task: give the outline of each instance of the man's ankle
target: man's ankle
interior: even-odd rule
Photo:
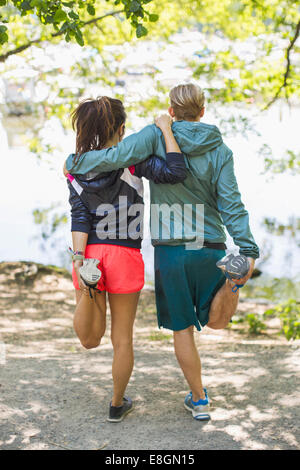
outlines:
[[[204,391],[204,390],[197,393],[192,393],[192,401],[196,403],[197,402],[200,400],[205,400],[206,398],[206,396]]]

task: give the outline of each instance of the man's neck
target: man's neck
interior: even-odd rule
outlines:
[[[174,120],[175,121],[182,121],[182,120],[190,122],[200,122],[201,117],[200,119],[200,117],[195,119],[179,119],[175,117]]]

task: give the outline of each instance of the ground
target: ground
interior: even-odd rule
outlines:
[[[135,410],[117,425],[106,421],[112,386],[111,375],[112,349],[109,336],[109,325],[102,344],[97,350],[83,350],[73,330],[72,321],[75,302],[72,284],[68,274],[59,270],[28,263],[0,263],[0,449],[87,449],[126,450],[149,449],[153,450],[252,449],[299,449],[299,380],[300,360],[299,341],[289,342],[282,336],[278,336],[278,325],[272,323],[265,335],[250,336],[235,325],[218,332],[205,328],[196,336],[203,366],[203,378],[212,402],[211,421],[207,423],[196,422],[183,407],[184,397],[189,390],[175,359],[170,331],[157,329],[153,291],[145,290],[142,294],[135,327],[135,368],[127,393],[134,399]],[[267,307],[248,301],[240,302],[239,309],[251,312]]]

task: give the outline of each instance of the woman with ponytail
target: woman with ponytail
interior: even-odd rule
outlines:
[[[168,112],[174,120],[172,129],[180,148],[184,153],[187,174],[184,181],[176,185],[158,185],[150,180],[151,233],[154,250],[155,288],[158,326],[173,331],[175,355],[191,390],[184,399],[184,407],[199,421],[210,419],[208,392],[203,386],[201,361],[195,343],[194,332],[195,328],[199,331],[206,325],[213,329],[221,329],[226,327],[238,306],[239,290],[251,277],[255,262],[259,255],[259,249],[251,232],[248,213],[242,201],[235,175],[233,153],[224,142],[220,131],[215,125],[202,122],[205,111],[205,98],[203,90],[195,83],[184,83],[172,88],[169,95],[170,101]],[[67,158],[66,168],[73,174],[78,176],[88,172],[111,171],[137,164],[151,154],[165,158],[166,144],[166,134],[152,124],[124,139],[116,145],[106,149],[88,151],[74,163],[73,155]],[[239,255],[226,254],[226,236],[224,225],[239,250]]]
[[[157,183],[173,184],[183,181],[186,175],[186,170],[183,156],[175,140],[171,129],[172,119],[166,115],[156,119],[156,124],[161,130],[164,136],[166,147],[166,159],[155,156],[151,156],[142,162],[128,168],[105,172],[93,171],[80,176],[74,176],[66,172],[70,192],[70,196],[73,249],[73,281],[76,292],[76,306],[74,318],[74,329],[82,345],[88,350],[99,346],[106,329],[106,304],[108,299],[111,315],[111,339],[114,351],[112,368],[113,394],[109,409],[108,421],[119,422],[132,410],[132,400],[124,394],[133,369],[134,360],[133,345],[133,327],[140,292],[144,284],[144,264],[140,250],[143,233],[143,176]],[[121,141],[125,132],[126,113],[120,100],[104,96],[96,99],[88,99],[80,103],[72,114],[73,128],[76,132],[76,151],[72,158],[75,168],[85,152],[111,148]]]

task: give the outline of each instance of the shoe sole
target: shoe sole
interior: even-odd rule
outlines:
[[[199,415],[198,416],[200,417],[195,417],[193,416],[194,419],[198,421],[209,421],[211,419],[210,415],[206,412],[207,413],[203,413],[203,416]],[[192,411],[184,402],[184,406],[186,410],[187,409],[191,414],[192,412]]]
[[[91,283],[86,280],[81,274],[80,276],[86,286],[91,288],[95,288],[97,286],[98,282],[99,281]],[[100,278],[99,279],[100,281]]]
[[[82,279],[87,283],[92,284],[97,284],[101,278],[101,276],[93,275],[89,277],[85,277],[81,274]]]
[[[225,273],[227,272],[233,279],[240,279],[246,276],[249,271],[250,267],[249,265],[248,268],[246,272],[244,273],[239,273],[231,271],[229,270],[231,269],[226,269],[226,264],[220,263],[222,262],[218,262],[217,261],[216,266],[220,269]]]
[[[235,279],[238,279],[244,277],[243,275],[226,269],[226,267],[224,265],[220,266],[218,266],[218,264],[215,265],[225,273],[227,273],[232,277]]]
[[[79,269],[80,275],[80,276],[87,286],[88,285],[89,287],[93,287],[97,285],[102,276],[102,275],[101,271],[97,268],[96,268],[98,272],[96,274],[94,269],[91,273],[91,267],[83,266]]]
[[[120,418],[116,419],[110,418],[108,416],[107,420],[108,422],[117,423],[122,421],[133,409],[133,407],[132,407],[126,411]]]

